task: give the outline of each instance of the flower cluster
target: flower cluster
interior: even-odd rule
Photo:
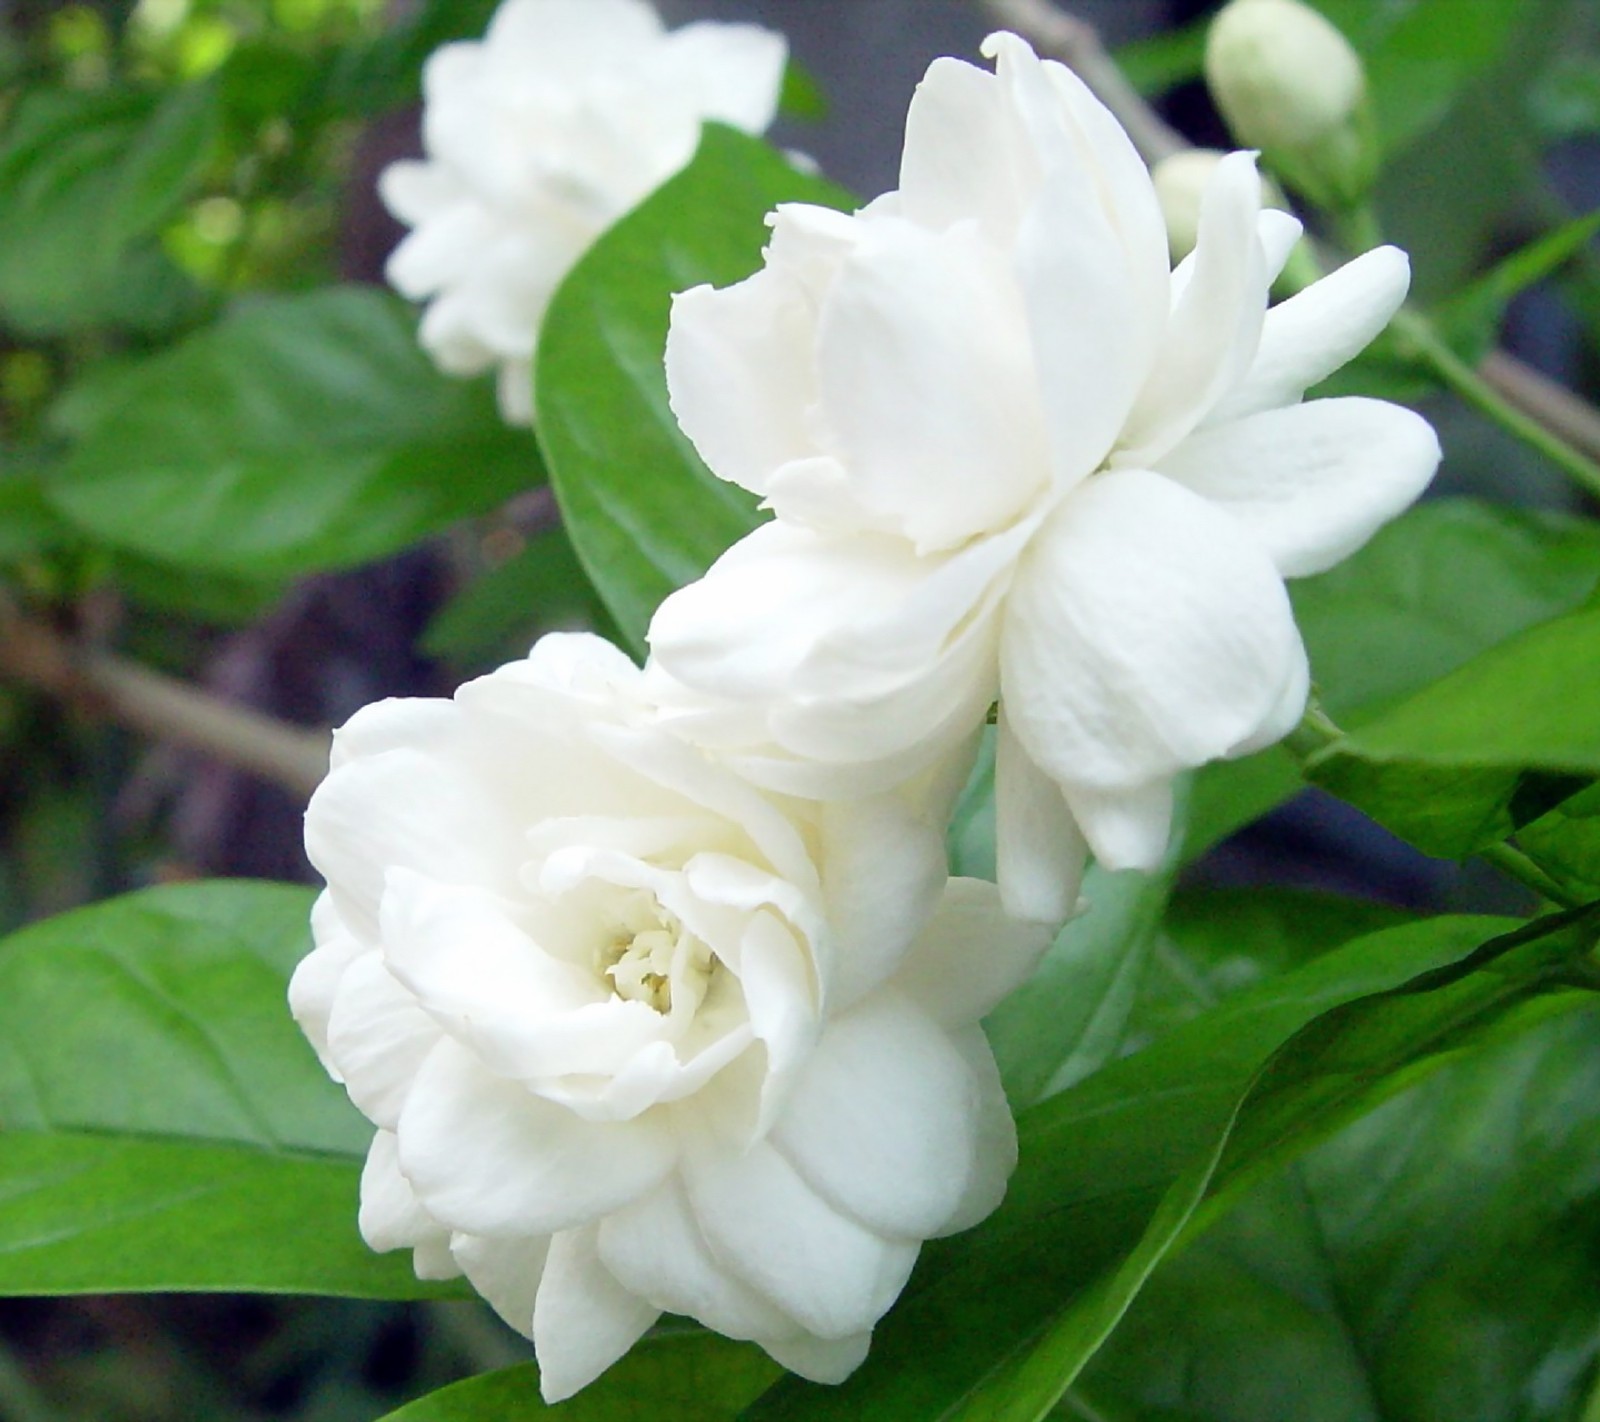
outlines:
[[[854,214],[780,207],[762,271],[736,286],[678,296],[665,361],[674,412],[714,473],[759,494],[774,516],[659,608],[644,669],[594,636],[556,636],[447,701],[389,701],[365,709],[337,734],[333,767],[307,812],[307,851],[327,882],[291,1003],[324,1062],[378,1129],[362,1185],[361,1229],[374,1248],[412,1248],[419,1274],[466,1277],[537,1349],[546,1397],[565,1397],[605,1369],[666,1310],[759,1345],[802,1376],[836,1382],[858,1365],[925,1240],[974,1224],[998,1204],[1017,1146],[981,1017],[1026,976],[1074,904],[1088,854],[1113,867],[1151,865],[1165,849],[1177,774],[1280,738],[1302,714],[1308,671],[1283,582],[1340,560],[1418,494],[1439,457],[1432,430],[1413,413],[1378,400],[1301,398],[1384,327],[1408,285],[1404,255],[1381,248],[1273,307],[1268,292],[1301,229],[1269,208],[1249,154],[1217,159],[1204,189],[1193,252],[1173,269],[1155,186],[1122,130],[1070,73],[1002,34],[987,43],[996,71],[939,60],[912,101],[899,188]],[[584,25],[566,0],[508,0],[484,50],[448,51],[430,72],[430,141],[480,152],[515,207],[508,137],[455,110],[452,84],[534,24]],[[999,886],[948,877],[943,835],[989,710],[997,701]],[[483,238],[484,275],[502,261],[547,293],[553,268]],[[434,303],[423,338],[438,338],[480,298],[472,281]]]
[[[757,134],[773,121],[788,49],[781,36],[754,26],[701,22],[667,33],[646,0],[505,0],[482,41],[450,44],[432,54],[424,70],[426,160],[394,163],[382,175],[379,194],[395,217],[415,229],[398,247],[387,265],[390,282],[409,298],[429,301],[419,337],[442,369],[461,376],[497,369],[502,413],[514,424],[531,422],[531,363],[544,310],[560,281],[604,229],[690,160],[704,120],[718,120]]]

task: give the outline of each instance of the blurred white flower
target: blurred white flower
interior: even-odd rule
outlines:
[[[501,410],[514,424],[531,421],[531,362],[540,323],[557,284],[604,229],[689,161],[704,120],[722,121],[753,133],[764,130],[774,118],[787,52],[782,36],[754,26],[701,22],[667,34],[645,0],[503,0],[482,41],[446,44],[425,65],[423,134],[427,160],[393,163],[380,177],[379,192],[392,214],[415,230],[400,243],[387,265],[389,280],[408,298],[428,301],[419,338],[443,370],[469,376],[498,366]]]
[[[945,58],[932,65],[910,106],[899,188],[853,216],[797,205],[778,209],[763,271],[723,291],[701,286],[676,298],[666,360],[673,410],[712,471],[761,495],[776,515],[660,608],[650,632],[655,675],[719,703],[715,715],[685,708],[684,733],[749,756],[753,772],[796,793],[838,796],[891,782],[967,737],[1000,696],[997,806],[1001,886],[1012,909],[1040,920],[1070,911],[1088,845],[1107,867],[1153,867],[1169,838],[1172,779],[1184,769],[1270,744],[1298,720],[1308,671],[1282,579],[1331,566],[1417,497],[1439,459],[1433,430],[1413,412],[1372,398],[1301,401],[1304,392],[1363,348],[1393,315],[1409,283],[1405,254],[1380,247],[1268,311],[1268,289],[1301,229],[1290,215],[1260,208],[1261,184],[1248,153],[1221,159],[1206,189],[1194,254],[1170,271],[1165,225],[1149,175],[1120,126],[1071,73],[1003,33],[986,42],[996,74]]]
[[[378,1129],[363,1178],[360,1228],[375,1249],[410,1247],[423,1277],[465,1276],[537,1348],[546,1398],[570,1395],[622,1355],[664,1309],[759,1344],[786,1367],[817,1380],[842,1380],[864,1357],[871,1328],[900,1291],[924,1239],[972,1225],[997,1205],[1016,1154],[1013,1127],[978,1017],[1032,969],[1047,931],[1008,920],[991,885],[946,878],[942,833],[951,787],[837,805],[791,802],[758,789],[663,730],[635,666],[593,636],[549,636],[523,660],[463,687],[454,700],[391,700],[364,709],[336,737],[332,770],[307,811],[307,851],[328,884],[314,914],[316,946],[292,979],[291,1007],[327,1066]]]

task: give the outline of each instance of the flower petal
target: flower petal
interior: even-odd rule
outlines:
[[[1410,278],[1409,258],[1401,249],[1386,245],[1367,252],[1272,308],[1266,316],[1257,353],[1240,383],[1223,398],[1209,419],[1214,424],[1300,401],[1305,391],[1347,363],[1382,331],[1404,301]]]
[[[717,1332],[736,1339],[766,1339],[799,1335],[798,1325],[764,1297],[721,1266],[712,1255],[697,1224],[681,1182],[671,1176],[662,1185],[637,1202],[606,1217],[598,1227],[598,1246],[601,1260],[624,1287],[660,1309],[694,1319]]]
[[[758,1340],[771,1357],[787,1370],[816,1383],[835,1385],[844,1381],[865,1361],[870,1347],[871,1330],[837,1339],[824,1339],[805,1334],[783,1339],[765,1338]]]
[[[660,1310],[623,1287],[603,1264],[596,1249],[597,1231],[594,1227],[557,1233],[551,1240],[533,1310],[533,1336],[539,1367],[541,1393],[547,1403],[555,1404],[588,1384],[623,1356],[656,1320]]]
[[[956,878],[949,880],[937,911],[918,939],[891,983],[938,1022],[951,1029],[976,1022],[1030,976],[1058,931],[1056,924],[1015,918],[1005,911],[997,886],[978,879]]]
[[[800,1073],[769,1138],[818,1194],[879,1234],[920,1239],[938,1233],[960,1203],[974,1165],[975,1095],[967,1065],[931,1020],[895,992],[885,989],[830,1022]]]
[[[864,225],[863,238],[842,265],[822,308],[816,334],[816,359],[826,443],[849,473],[854,494],[879,523],[908,539],[918,553],[954,546],[1008,524],[1040,491],[1049,477],[1043,421],[1028,338],[1028,314],[1005,256],[969,221],[934,234],[905,221],[885,220]]]
[[[448,1039],[435,1048],[417,1078],[398,1123],[401,1167],[431,1214],[454,1229],[495,1236],[548,1234],[592,1221],[646,1193],[671,1169],[675,1152],[668,1127],[654,1112],[624,1123],[584,1120],[535,1096],[518,1084],[492,1075],[465,1049]]]
[[[700,1229],[719,1261],[810,1332],[836,1340],[871,1327],[902,1289],[919,1250],[916,1242],[884,1239],[824,1202],[773,1146],[760,1141],[741,1153],[707,1144],[685,1154],[683,1175]]]
[[[1146,468],[1197,426],[1221,397],[1236,385],[1255,356],[1267,304],[1269,280],[1259,224],[1260,182],[1252,154],[1232,153],[1219,160],[1203,199],[1198,235],[1189,278],[1174,307],[1156,360],[1150,369],[1122,433],[1114,465],[1124,468]]]
[[[323,1066],[336,1081],[343,1081],[328,1054],[328,1024],[340,982],[350,965],[363,954],[377,951],[348,930],[329,892],[325,889],[315,900],[310,914],[315,947],[296,967],[289,982],[288,999],[292,1015],[310,1041]]]
[[[1064,795],[1100,866],[1113,871],[1128,869],[1152,872],[1160,867],[1169,846],[1174,808],[1174,790],[1171,778],[1162,777],[1142,785],[1110,789],[1077,785],[1067,785]]]
[[[460,1274],[446,1249],[440,1262],[449,1264],[449,1273],[420,1274],[428,1255],[438,1259],[441,1244],[447,1246],[451,1234],[428,1214],[399,1170],[396,1138],[391,1132],[379,1130],[369,1149],[361,1177],[358,1223],[363,1238],[371,1249],[382,1252],[404,1247],[422,1250],[417,1259],[419,1277],[449,1278]]]
[[[995,779],[996,877],[1007,913],[1053,926],[1065,922],[1075,912],[1087,860],[1087,844],[1064,799],[1059,785],[1033,762],[1015,736],[1005,702],[1001,703],[997,733]]]
[[[1432,477],[1441,456],[1437,437],[1428,422],[1409,409],[1382,400],[1338,397],[1274,409],[1197,432],[1161,461],[1158,471],[1226,510],[1255,535],[1285,577],[1309,575],[1329,568],[1354,552],[1382,525],[1413,503]]]
[[[1277,712],[1283,689],[1298,672],[1304,656],[1283,583],[1265,553],[1237,521],[1172,481],[1142,470],[1099,475],[1065,501],[1030,547],[1009,594],[1001,649],[1002,685],[1011,725],[1033,761],[1064,786],[1109,790],[1134,789],[1229,753]]]
[[[760,133],[770,126],[776,114],[787,57],[787,44],[782,34],[751,24],[701,21],[685,25],[665,36],[658,62],[662,81],[692,98],[698,113],[704,118],[725,123],[749,133]]]
[[[489,1302],[501,1319],[522,1336],[532,1339],[535,1302],[551,1242],[549,1236],[490,1238],[458,1232],[451,1237],[451,1254],[475,1290]]]
[[[1008,121],[1001,88],[994,75],[963,61],[943,56],[934,60],[913,93],[906,120],[898,188],[903,216],[925,227],[939,231],[960,221],[977,218],[994,241],[1007,241],[1021,218],[1022,193],[1017,182],[1012,126]]]
[[[343,977],[329,1020],[328,1054],[338,1068],[352,1101],[374,1124],[393,1130],[419,1071],[443,1035],[437,1023],[420,1007],[415,997],[390,974],[377,951],[357,959]]]
[[[1018,1159],[1018,1145],[1015,1125],[992,1050],[980,1025],[972,1024],[951,1034],[951,1045],[966,1060],[975,1101],[976,1136],[974,1143],[974,1163],[962,1198],[940,1232],[941,1237],[961,1232],[987,1218],[1000,1204]]]

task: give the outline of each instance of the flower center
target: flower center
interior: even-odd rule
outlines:
[[[671,915],[658,907],[645,927],[623,926],[598,955],[597,969],[611,980],[612,990],[619,999],[642,1002],[661,1014],[673,1013],[675,1007],[692,1016],[706,995],[717,964],[709,948]]]

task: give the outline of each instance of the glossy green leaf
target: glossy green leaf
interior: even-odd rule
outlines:
[[[1251,1093],[1220,1169],[1228,1189],[1311,1142],[1380,1090],[1386,1075],[1463,1038],[1469,1024],[1488,1021],[1547,984],[1552,964],[1574,950],[1575,928],[1526,946],[1505,938],[1483,949],[1505,920],[1442,917],[1365,936],[1292,972],[1238,994],[1132,1057],[1122,1058],[1021,1115],[1022,1160],[1003,1207],[978,1230],[929,1248],[907,1296],[879,1327],[869,1361],[844,1387],[825,1391],[789,1379],[748,1415],[760,1419],[873,1417],[887,1421],[957,1417],[983,1384],[1026,1357],[1047,1323],[1075,1298],[1113,1314],[1127,1301],[1115,1276],[1129,1262],[1155,1220],[1171,1234],[1185,1190],[1192,1190],[1247,1092]],[[1051,1388],[1083,1360],[1048,1358]]]
[[[390,1414],[383,1422],[519,1422],[526,1418],[550,1418],[554,1422],[729,1422],[773,1381],[780,1369],[755,1347],[701,1332],[650,1338],[576,1396],[552,1407],[539,1400],[537,1366],[530,1364],[486,1374],[448,1387]]]
[[[133,242],[153,234],[195,187],[216,137],[216,95],[210,85],[196,84],[160,96],[127,89],[99,91],[41,90],[26,97],[11,120],[0,148],[0,315],[11,328],[45,336],[113,317],[127,305],[123,263]]]
[[[1600,231],[1600,209],[1561,225],[1512,253],[1450,300],[1437,314],[1454,349],[1475,365],[1493,346],[1508,304],[1520,293],[1554,274],[1581,252]]]
[[[1013,1110],[1019,1110],[1061,1090],[1104,1065],[1121,1047],[1171,885],[1172,866],[1159,871],[1109,873],[1094,865],[1086,877],[1082,893],[1088,908],[1066,925],[1030,979],[1000,1004],[984,1022]]]
[[[1517,833],[1517,844],[1560,882],[1570,887],[1581,897],[1600,899],[1600,787],[1591,787],[1566,801]]]
[[[1492,649],[1309,759],[1306,773],[1429,853],[1444,857],[1463,857],[1538,817],[1600,772],[1600,605],[1542,623]]]
[[[46,485],[54,506],[88,535],[118,549],[182,568],[266,581],[363,562],[398,550],[460,517],[485,510],[543,479],[533,439],[502,424],[485,385],[442,377],[416,343],[414,314],[402,303],[374,290],[351,287],[256,301],[219,324],[105,382],[71,416],[81,426],[78,444]]]
[[[1463,1057],[1318,1147],[1284,1173],[1256,1188],[1204,1238],[1162,1267],[1082,1380],[1084,1402],[1107,1415],[1193,1415],[1219,1422],[1370,1422],[1397,1417],[1473,1422],[1515,1422],[1576,1417],[1595,1354],[1600,1282],[1592,1263],[1600,1243],[1600,1020],[1589,1007]]]
[[[536,362],[535,391],[538,433],[574,547],[624,637],[638,650],[651,614],[666,594],[703,573],[716,557],[758,522],[754,497],[710,475],[680,431],[668,405],[662,361],[672,293],[703,283],[726,286],[755,272],[766,237],[765,215],[780,202],[851,206],[844,192],[799,170],[766,144],[723,126],[707,124],[695,160],[603,236],[560,286],[545,318]]]
[[[1403,148],[1440,122],[1466,87],[1497,66],[1518,26],[1533,23],[1535,10],[1549,10],[1549,3],[1530,5],[1528,0],[1400,0],[1376,5],[1369,0],[1316,0],[1317,7],[1344,30],[1362,55],[1383,141],[1390,151]]]
[[[1336,721],[1355,729],[1392,704],[1449,674],[1509,636],[1581,605],[1600,581],[1600,528],[1593,521],[1492,506],[1469,499],[1442,499],[1421,504],[1384,529],[1356,555],[1327,573],[1290,584],[1295,607],[1321,697]],[[1191,800],[1186,855],[1190,857],[1294,793],[1303,782],[1288,752],[1275,748],[1243,761],[1215,764],[1199,773]]]
[[[410,1297],[442,1292],[413,1279],[408,1259],[368,1252],[355,1230],[356,1189],[370,1128],[325,1074],[288,1014],[284,996],[288,973],[309,945],[310,890],[241,880],[150,889],[43,921],[0,941],[0,1194],[8,1202],[0,1222],[0,1292],[10,1294],[159,1289],[254,1289]]]

